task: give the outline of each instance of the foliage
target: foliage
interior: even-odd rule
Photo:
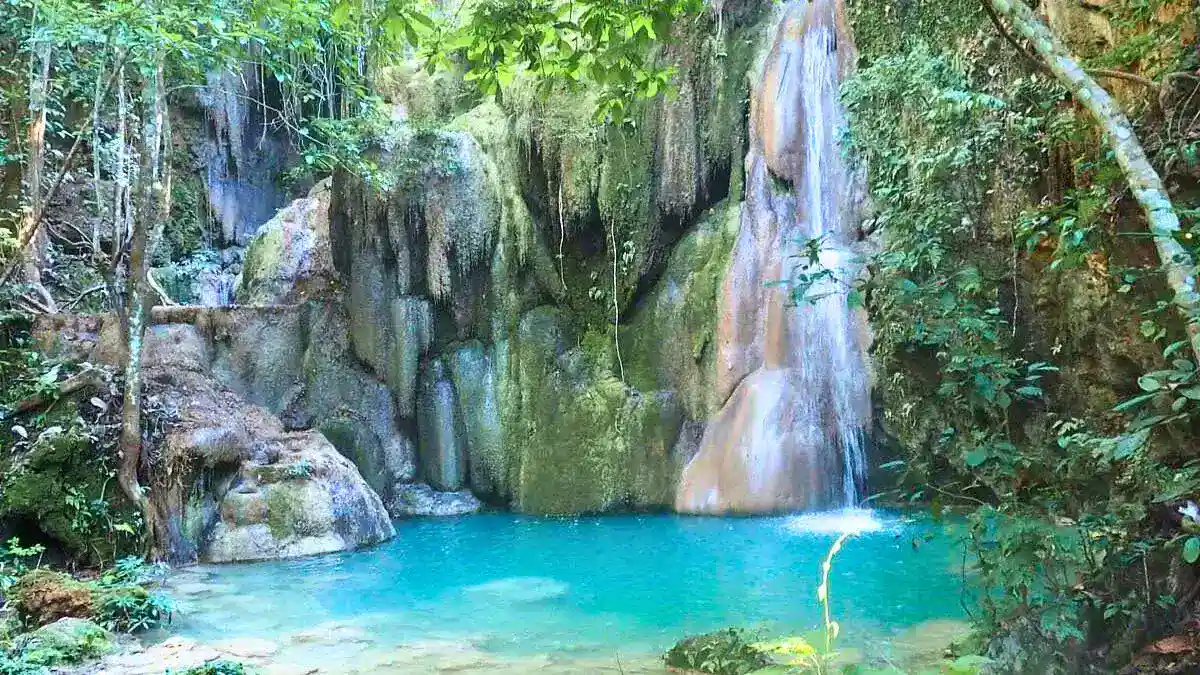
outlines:
[[[96,620],[109,630],[125,632],[138,632],[150,629],[169,622],[174,608],[171,598],[150,589],[161,579],[167,568],[160,564],[147,564],[141,557],[125,557],[104,572],[96,582]]]
[[[771,665],[772,661],[744,630],[736,628],[728,628],[703,635],[683,639],[669,650],[663,658],[670,667],[691,669],[716,675],[744,675]]]
[[[35,569],[40,566],[41,557],[46,548],[38,543],[30,546],[22,546],[18,537],[13,537],[0,545],[0,596],[15,584],[18,579],[31,569],[30,562]]]
[[[468,19],[431,40],[427,53],[431,63],[446,62],[453,55],[461,55],[468,65],[466,79],[477,82],[484,93],[499,94],[522,70],[532,74],[546,93],[561,85],[578,91],[585,83],[598,90],[596,118],[625,120],[628,105],[639,98],[653,98],[669,87],[672,70],[653,61],[658,47],[673,35],[672,24],[698,14],[703,4],[694,0],[590,0],[567,2],[552,0],[484,0],[471,7]]]
[[[238,662],[222,659],[218,659],[206,663],[202,665],[182,670],[167,670],[168,675],[248,675],[254,672],[252,668]]]
[[[851,117],[846,144],[862,164],[877,211],[868,227],[881,233],[881,247],[863,294],[873,318],[887,424],[907,446],[904,460],[892,464],[908,499],[929,501],[936,515],[949,503],[967,508],[978,626],[989,635],[1011,635],[1040,662],[1030,667],[1040,672],[1079,662],[1095,644],[1111,644],[1110,660],[1127,656],[1139,640],[1166,628],[1178,613],[1168,580],[1172,559],[1200,560],[1200,542],[1178,523],[1177,506],[1200,489],[1200,470],[1178,443],[1192,433],[1196,374],[1177,321],[1168,314],[1160,270],[1138,255],[1140,223],[1128,223],[1127,190],[1111,156],[1096,147],[1096,131],[1066,108],[1054,83],[990,55],[973,38],[959,43],[953,56],[917,43],[890,46],[846,83],[842,92]],[[1150,368],[1124,382],[1113,372],[1114,393],[1106,394],[1086,359],[1101,357],[1079,349],[1115,354]],[[1069,184],[1025,212],[1047,176]],[[1093,314],[1076,317],[1051,314],[1085,304]],[[1077,378],[1086,378],[1087,397],[1075,395]],[[1082,333],[1094,341],[1076,345],[1067,341]]]
[[[32,340],[25,326],[14,325],[9,329],[10,348],[0,347],[0,406],[11,410],[24,401],[42,399],[46,404],[21,415],[11,415],[1,433],[8,447],[0,455],[0,517],[33,519],[49,538],[64,546],[72,554],[99,565],[115,560],[121,551],[136,548],[142,524],[109,489],[113,469],[117,409],[110,401],[112,395],[104,371],[48,359],[30,348]],[[102,385],[65,398],[60,395],[62,385],[71,378],[95,375]]]

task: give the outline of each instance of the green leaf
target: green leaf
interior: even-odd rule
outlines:
[[[976,448],[966,453],[965,457],[965,461],[968,467],[975,468],[986,462],[989,457],[987,450],[983,448]]]
[[[1150,433],[1150,429],[1146,428],[1132,434],[1126,434],[1119,437],[1115,446],[1113,453],[1113,458],[1117,460],[1122,460],[1128,458],[1142,448],[1148,439]]]
[[[1138,382],[1139,387],[1144,391],[1149,392],[1155,392],[1162,388],[1161,383],[1156,379],[1147,375],[1139,377]]]
[[[1185,542],[1182,553],[1183,560],[1189,564],[1193,564],[1200,560],[1200,538],[1194,536],[1188,538]]]
[[[1142,394],[1119,404],[1112,409],[1113,412],[1123,412],[1131,409],[1157,396],[1157,392],[1154,393]]]

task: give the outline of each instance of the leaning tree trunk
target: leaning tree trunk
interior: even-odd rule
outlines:
[[[169,179],[165,170],[163,145],[165,109],[161,59],[144,93],[147,112],[143,131],[141,161],[138,177],[138,198],[130,248],[127,311],[127,347],[121,433],[119,443],[120,460],[117,479],[124,493],[139,509],[143,517],[146,539],[155,558],[161,549],[161,534],[156,511],[152,507],[149,496],[138,475],[143,455],[141,426],[142,384],[142,358],[146,321],[149,311],[149,252],[152,236],[169,205],[165,195]]]
[[[1190,342],[1194,354],[1200,363],[1200,297],[1196,289],[1196,267],[1190,252],[1174,238],[1180,230],[1180,223],[1161,178],[1149,161],[1129,120],[1108,92],[1096,83],[1043,22],[1020,0],[986,0],[992,8],[1011,22],[1015,30],[1031,42],[1036,52],[1059,81],[1091,114],[1102,129],[1135,196],[1144,211],[1161,262],[1167,274],[1167,280],[1175,295],[1174,301],[1183,313]]]

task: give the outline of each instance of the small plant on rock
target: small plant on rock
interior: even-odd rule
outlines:
[[[683,639],[669,650],[663,658],[669,667],[688,669],[716,675],[744,675],[769,666],[773,663],[767,654],[757,647],[746,631],[738,628],[729,628]]]

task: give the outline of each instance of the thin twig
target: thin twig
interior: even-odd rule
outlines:
[[[70,310],[84,298],[94,293],[105,289],[106,285],[103,283],[99,283],[85,290],[79,294],[69,302],[64,305],[64,309]]]

